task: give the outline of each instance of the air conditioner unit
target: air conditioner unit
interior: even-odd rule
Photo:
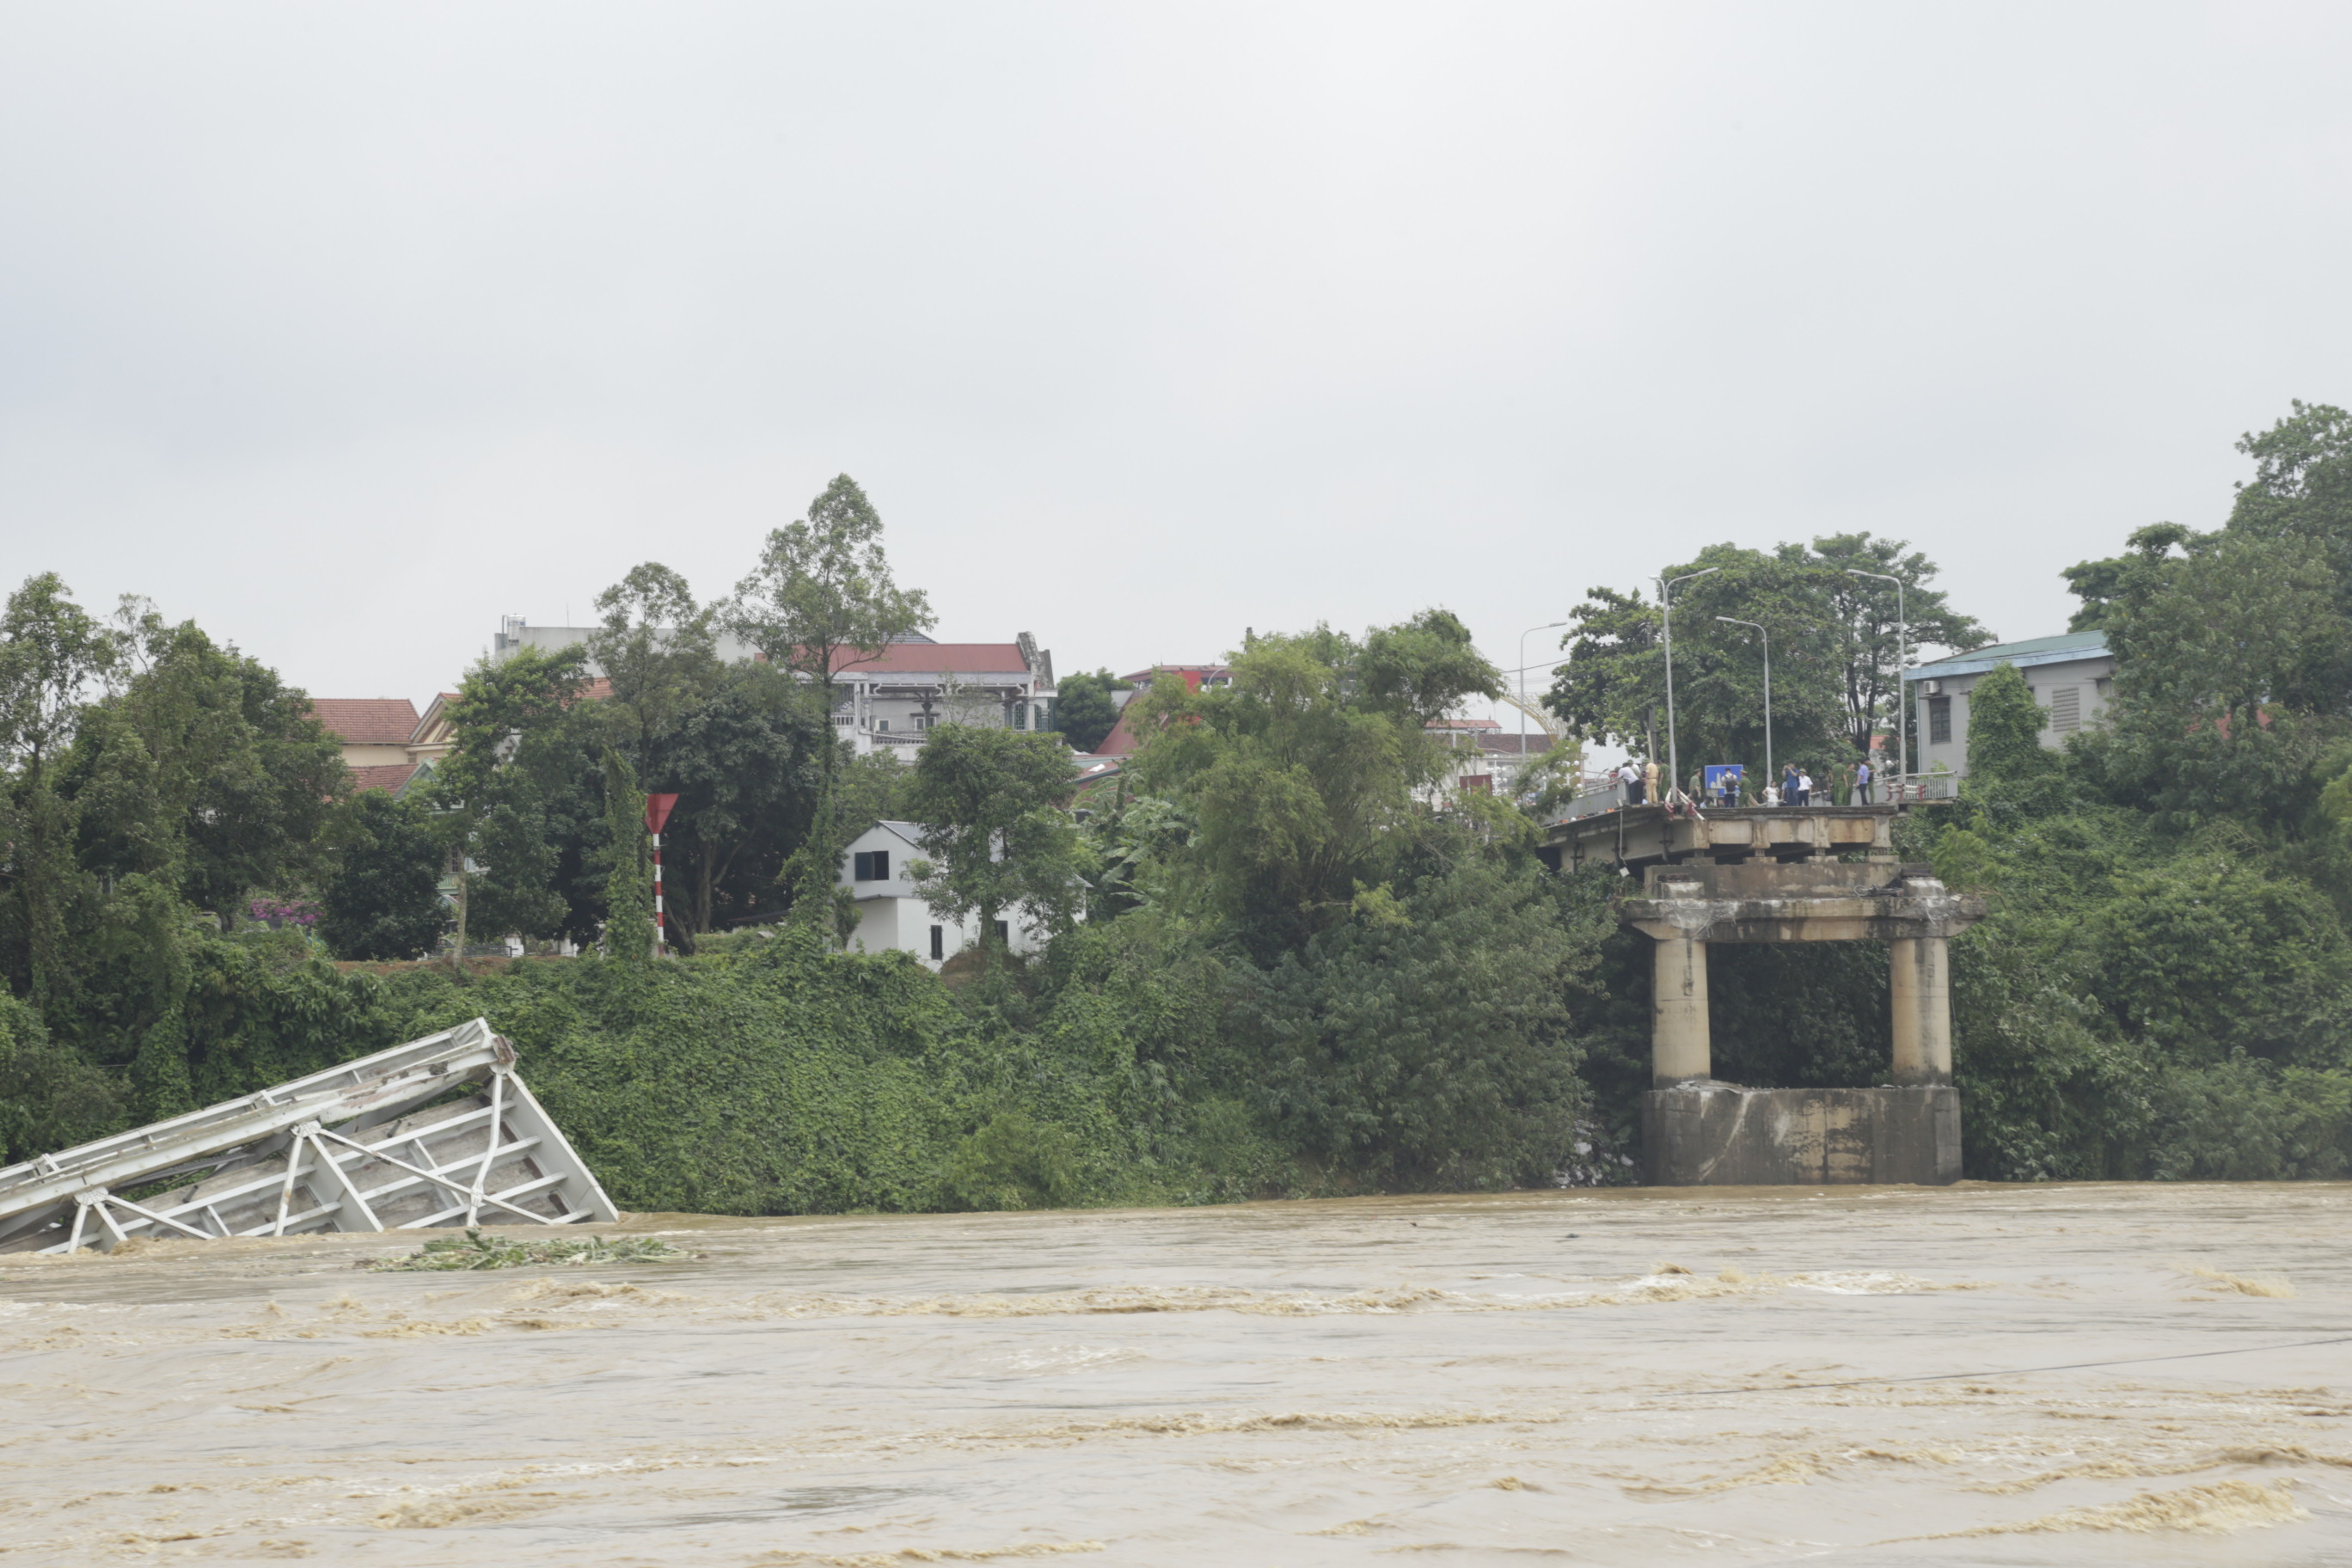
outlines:
[[[1925,694],[1931,697],[1940,696],[1944,694],[1943,690],[1944,683],[1939,679],[1928,679],[1922,682]]]

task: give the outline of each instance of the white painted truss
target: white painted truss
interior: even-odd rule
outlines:
[[[481,1019],[236,1100],[0,1170],[0,1251],[68,1252],[89,1245],[106,1250],[132,1237],[211,1239],[331,1231],[379,1231],[490,1223],[559,1225],[618,1218],[612,1202],[515,1071],[512,1047]],[[156,1189],[180,1176],[186,1184]]]

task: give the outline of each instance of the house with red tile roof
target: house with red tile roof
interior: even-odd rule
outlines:
[[[412,761],[407,747],[420,720],[413,702],[405,698],[350,699],[317,698],[310,700],[311,715],[341,742],[344,763],[354,768],[408,763]]]

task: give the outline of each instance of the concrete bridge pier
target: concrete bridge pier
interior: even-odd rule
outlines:
[[[1684,1082],[1711,1079],[1711,1046],[1706,944],[1682,932],[1657,939],[1654,945],[1654,984],[1653,1081],[1654,1089],[1666,1089]]]
[[[1654,941],[1653,1089],[1644,1097],[1643,1125],[1648,1180],[1656,1184],[1746,1184],[1858,1183],[1945,1184],[1958,1179],[1960,1168],[1959,1105],[1952,1077],[1948,936],[1984,914],[1983,900],[1952,894],[1926,871],[1884,861],[1779,860],[1654,864],[1645,872],[1642,897],[1622,900],[1620,916]],[[1840,1089],[1764,1089],[1718,1082],[1712,1078],[1706,957],[1709,943],[1884,940],[1891,951],[1891,1085]]]
[[[1890,938],[1893,1082],[1898,1086],[1948,1085],[1952,1080],[1952,1037],[1947,939],[1941,935]]]

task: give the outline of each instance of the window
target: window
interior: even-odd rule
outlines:
[[[934,962],[944,959],[944,928],[937,924],[929,926],[929,956]]]
[[[1010,715],[1012,728],[1017,731],[1027,729],[1027,705],[1017,701],[1011,705]]]
[[[854,857],[854,880],[862,882],[889,879],[890,874],[888,850],[857,851]]]
[[[1952,738],[1951,699],[1944,695],[1927,699],[1928,740],[1930,744],[1948,743]]]
[[[1493,774],[1474,774],[1461,776],[1458,786],[1465,792],[1491,793],[1493,786]]]
[[[1000,920],[993,922],[994,934],[998,942],[1009,946],[1009,921]]]
[[[2080,686],[2066,686],[2053,689],[2049,714],[2049,729],[2057,733],[2070,733],[2080,727]]]
[[[890,729],[890,721],[886,719],[877,719],[874,728],[879,732],[887,732]]]

